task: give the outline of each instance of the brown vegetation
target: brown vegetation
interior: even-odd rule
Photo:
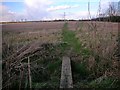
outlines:
[[[61,22],[39,22],[17,23],[13,23],[3,24],[2,32],[3,36],[2,38],[3,42],[2,44],[3,60],[3,83],[4,81],[3,87],[12,87],[10,86],[12,79],[13,81],[18,80],[22,80],[27,77],[28,73],[26,64],[29,56],[33,60],[30,60],[31,68],[31,72],[35,71],[38,72],[38,71],[34,69],[40,68],[43,70],[41,77],[46,75],[43,74],[49,75],[48,73],[52,73],[53,75],[49,77],[51,78],[55,78],[57,77],[52,77],[55,75],[53,74],[59,73],[56,71],[52,72],[48,71],[48,72],[44,70],[45,66],[42,66],[47,62],[51,61],[52,63],[56,62],[56,58],[60,60],[63,54],[61,48],[59,48],[61,44],[65,44],[61,41],[62,35],[61,34],[64,23],[63,21]],[[99,80],[101,80],[101,84],[104,78],[106,78],[111,77],[115,79],[112,82],[111,86],[115,87],[114,83],[118,82],[119,74],[118,75],[119,69],[119,63],[120,63],[117,56],[116,56],[115,52],[117,52],[117,47],[119,39],[118,38],[118,23],[107,22],[85,21],[69,21],[68,24],[68,29],[75,32],[76,36],[76,37],[80,42],[82,46],[88,50],[83,53],[87,55],[82,55],[75,52],[72,52],[70,56],[71,60],[76,63],[80,64],[80,67],[75,67],[73,62],[73,67],[77,68],[81,70],[81,68],[87,72],[88,74],[88,70],[90,72],[86,79],[84,80],[88,80],[92,78],[92,82],[88,85],[80,82],[79,80],[83,80],[77,77],[78,73],[73,75],[74,82],[73,80],[74,86],[75,87],[95,87],[100,86],[95,83]],[[59,77],[58,79],[59,75],[56,80],[58,80],[54,87],[58,87],[59,83],[58,82],[60,78]],[[81,66],[83,62],[85,63],[87,67]],[[43,59],[45,61],[43,65],[40,63]],[[19,87],[23,87],[22,86],[23,83],[19,83]],[[46,83],[45,84],[39,85],[43,86],[47,84]],[[32,66],[36,66],[37,67],[32,67]],[[52,87],[52,85],[50,86],[47,87]],[[83,75],[84,76],[87,74]],[[20,77],[21,79],[18,78]]]

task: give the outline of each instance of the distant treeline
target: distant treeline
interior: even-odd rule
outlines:
[[[111,16],[107,17],[103,17],[92,19],[92,21],[102,21],[115,22],[120,22],[120,16]]]
[[[73,19],[68,20],[65,20],[65,21],[101,21],[114,22],[120,22],[120,16],[108,16],[110,17],[105,17],[95,18],[90,20],[90,19],[77,20],[73,20],[75,19],[71,20]],[[53,20],[54,21],[64,21],[64,20]]]
[[[1,24],[10,23],[21,23],[25,22],[23,23],[32,22],[53,22],[66,21],[100,21],[113,22],[120,22],[120,16],[110,16],[108,17],[103,17],[95,18],[90,20],[90,19],[76,20],[72,19],[68,20],[58,19],[60,20],[49,20],[35,21],[23,21],[21,22],[22,21],[14,22],[1,22]]]

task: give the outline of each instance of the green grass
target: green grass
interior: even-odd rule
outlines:
[[[118,80],[114,79],[116,78],[106,77],[99,77],[99,78],[94,80],[89,83],[89,87],[94,88],[119,88]]]
[[[88,76],[89,73],[86,66],[86,63],[84,62],[81,63],[72,61],[71,65],[73,73],[75,72],[75,74],[79,74],[79,77],[83,78]]]
[[[60,83],[59,79],[60,81],[61,67],[61,60],[57,59],[59,60],[57,60],[46,62],[45,68],[46,67],[45,69],[40,71],[40,69],[38,74],[31,75],[34,77],[33,80],[33,88],[59,88],[59,81]]]
[[[67,43],[63,46],[63,50],[66,50],[66,48],[70,50],[72,47],[73,51],[77,52],[75,53],[80,53],[84,55],[89,55],[90,53],[91,52],[87,49],[83,47],[82,48],[82,43],[80,41],[76,36],[76,33],[74,31],[70,30],[69,31],[68,25],[69,24],[65,23],[62,30],[62,38],[63,42]]]
[[[61,62],[62,64],[61,60],[57,60],[53,62],[51,62],[47,65],[47,69],[51,74],[56,72],[57,74],[58,72],[58,70],[62,68],[60,68],[61,66]]]

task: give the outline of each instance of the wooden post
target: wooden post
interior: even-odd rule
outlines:
[[[71,67],[70,58],[66,56],[64,56],[62,61],[62,65],[61,76],[60,84],[60,88],[73,88],[73,84],[72,77]]]
[[[28,56],[28,69],[29,81],[30,88],[32,88],[32,85],[31,76],[30,63],[30,58]]]

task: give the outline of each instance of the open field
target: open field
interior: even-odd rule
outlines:
[[[62,28],[64,24],[64,22],[30,22],[32,23],[28,22],[30,23],[15,23],[3,24],[3,43],[4,41],[4,37],[5,39],[7,35],[12,34],[14,34],[9,36],[9,40],[7,41],[13,40],[11,39],[15,39],[13,41],[15,40],[15,43],[18,42],[26,40],[30,41],[32,40],[43,39],[42,41],[45,40],[50,39],[48,38],[49,36],[53,39],[50,40],[55,39],[54,36],[58,36],[54,34],[59,34],[57,33],[61,32]],[[102,22],[93,22],[92,24],[89,22],[78,22],[72,21],[74,22],[70,21],[72,22],[68,22],[69,24],[68,26],[70,30],[75,30],[81,28],[85,31],[94,28],[92,29],[97,29],[100,33],[101,31],[101,30],[105,32],[105,33],[109,32],[109,33],[111,32],[115,34],[116,36],[118,32],[118,23],[114,23]],[[80,32],[76,34],[82,33]],[[48,39],[44,39],[45,38],[46,38]],[[6,39],[5,40],[6,42]]]
[[[58,22],[38,22],[16,23],[11,23],[3,24],[2,27],[2,47],[3,69],[3,87],[18,87],[16,88],[25,87],[23,88],[28,87],[30,86],[29,81],[30,83],[30,75],[32,78],[32,87],[35,88],[59,88],[60,81],[61,65],[61,59],[64,55],[68,55],[72,61],[73,84],[73,87],[80,88],[120,88],[118,84],[119,84],[120,80],[119,71],[120,73],[119,67],[120,61],[119,63],[118,41],[119,43],[118,34],[119,32],[118,23],[107,22],[87,21],[70,21],[66,22],[60,21]],[[28,62],[28,59],[30,59],[30,68],[27,66]],[[31,75],[29,74],[28,69],[31,69]]]
[[[3,30],[14,31],[27,31],[28,30],[33,31],[34,29],[34,31],[39,30],[43,30],[47,29],[45,30],[54,29],[61,29],[63,26],[65,22],[64,21],[61,21],[57,22],[29,22],[23,23],[25,22],[21,23],[12,23],[2,24],[3,26]],[[102,27],[104,26],[104,29],[109,30],[107,29],[111,30],[110,27],[112,27],[116,29],[114,30],[118,30],[118,23],[106,22],[91,21],[94,23],[96,23],[97,26]],[[69,25],[70,30],[71,29],[75,29],[79,24],[80,23],[90,24],[90,21],[68,21]]]

